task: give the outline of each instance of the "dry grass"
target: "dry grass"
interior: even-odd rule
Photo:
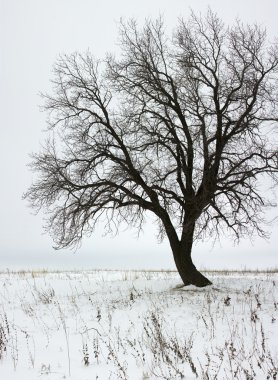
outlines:
[[[5,271],[0,276],[0,360],[3,368],[10,367],[14,370],[14,379],[19,379],[22,368],[29,367],[29,380],[42,376],[53,380],[58,372],[63,378],[81,378],[88,367],[92,379],[152,380],[156,379],[175,380],[180,379],[229,380],[278,379],[278,362],[276,345],[278,316],[278,292],[276,271],[246,271],[242,272],[208,271],[216,285],[205,289],[187,288],[176,288],[179,278],[175,271],[102,271],[98,270],[78,271]]]

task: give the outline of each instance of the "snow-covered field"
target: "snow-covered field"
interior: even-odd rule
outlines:
[[[0,380],[62,379],[87,380],[129,379],[134,380],[161,379],[274,379],[278,378],[278,275],[271,273],[208,273],[214,285],[203,290],[192,287],[179,288],[180,281],[178,275],[174,272],[96,271],[68,272],[36,272],[0,273]]]

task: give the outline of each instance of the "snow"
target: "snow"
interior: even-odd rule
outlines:
[[[244,272],[233,273],[213,272],[207,274],[214,284],[210,287],[199,289],[192,286],[180,288],[180,280],[177,272],[157,271],[73,271],[57,272],[37,271],[23,272],[1,272],[0,277],[0,378],[6,380],[61,379],[84,380],[130,379],[136,380],[171,379],[206,379],[275,379],[278,371],[278,351],[277,347],[278,329],[278,275],[274,273]]]

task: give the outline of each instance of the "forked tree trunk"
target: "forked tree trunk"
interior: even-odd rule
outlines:
[[[194,228],[194,224],[186,230],[183,234],[182,241],[176,245],[172,245],[172,249],[175,262],[176,266],[184,285],[188,285],[192,284],[198,287],[204,287],[212,284],[210,280],[206,278],[203,274],[198,271],[192,261],[191,255],[193,240]]]

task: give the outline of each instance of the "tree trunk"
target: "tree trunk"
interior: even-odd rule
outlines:
[[[204,287],[212,284],[211,281],[198,271],[192,261],[191,254],[193,241],[193,237],[195,224],[193,222],[189,227],[185,229],[180,243],[176,246],[172,246],[173,253],[176,266],[179,273],[184,284],[184,285],[188,285],[192,284],[198,287]]]
[[[180,250],[178,251],[173,252],[176,265],[177,269],[182,280],[185,286],[190,284],[194,285],[198,287],[204,287],[212,284],[213,283],[200,272],[198,271],[192,261],[191,256],[188,252],[180,252]]]

